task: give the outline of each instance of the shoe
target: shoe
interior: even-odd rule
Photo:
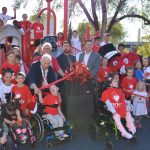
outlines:
[[[133,136],[136,132],[136,130],[133,130],[131,132]]]
[[[128,139],[132,139],[133,137],[133,135],[127,132],[128,133],[126,133],[123,135],[122,136]]]
[[[66,139],[62,136],[64,135],[62,134],[57,138],[62,141],[62,140]]]
[[[63,137],[66,138],[69,136],[67,134],[63,134]]]
[[[147,118],[150,119],[150,114],[148,114],[144,116]]]

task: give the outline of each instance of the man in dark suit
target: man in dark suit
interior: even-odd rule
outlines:
[[[50,55],[48,54],[44,54],[41,58],[41,60],[34,63],[32,65],[26,78],[25,83],[26,84],[30,86],[30,88],[34,90],[34,93],[38,93],[39,92],[39,88],[48,84],[54,81],[55,81],[55,77],[54,72],[51,66],[51,61],[52,59]]]
[[[57,57],[58,62],[60,66],[63,71],[64,72],[69,69],[71,64],[75,62],[76,60],[75,56],[74,56],[70,54],[71,52],[71,50],[70,45],[68,41],[65,41],[63,44],[63,53]]]
[[[89,70],[92,74],[93,77],[97,77],[96,76],[99,70],[100,64],[100,55],[97,53],[92,51],[92,49],[93,45],[91,40],[87,40],[85,44],[85,52],[81,53],[79,57],[79,62],[81,62],[86,65],[89,69]]]

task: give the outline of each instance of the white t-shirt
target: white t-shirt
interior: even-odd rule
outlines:
[[[77,53],[81,52],[81,43],[79,37],[74,38],[73,36],[71,39],[71,45],[75,48],[79,50],[78,52],[77,50]]]
[[[146,67],[144,67],[143,71],[144,69],[144,75],[146,75],[145,78],[149,80],[150,80],[150,66]]]
[[[0,18],[3,19],[4,23],[4,25],[6,25],[8,20],[11,20],[13,18],[11,16],[1,13],[0,14]]]
[[[3,83],[3,84],[0,85],[0,98],[2,102],[2,103],[6,103],[5,95],[6,93],[10,93],[12,89],[12,88],[14,85],[15,84],[10,84],[12,85],[8,86]]]

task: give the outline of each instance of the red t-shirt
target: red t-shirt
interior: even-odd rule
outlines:
[[[45,105],[49,105],[58,104],[59,107],[61,105],[59,100],[58,96],[53,96],[55,95],[47,94],[49,95],[45,96],[43,100],[44,104]],[[54,115],[58,114],[58,108],[46,107],[44,111],[45,112],[49,114]]]
[[[100,69],[98,73],[98,81],[100,82],[104,82],[106,78],[107,77],[108,77],[111,72],[111,69],[108,67],[105,68],[101,67],[100,68]]]
[[[15,74],[19,72],[20,72],[20,68],[19,64],[15,63],[16,64],[9,64],[8,62],[4,62],[6,63],[3,63],[0,69],[0,74],[2,74],[2,69],[5,69],[10,68],[13,72],[14,70],[14,74]]]
[[[52,67],[55,72],[57,72],[60,68],[60,66],[56,58],[52,56]],[[33,62],[38,61],[40,60],[42,56],[38,56],[34,58],[33,61]]]
[[[28,86],[24,85],[23,87],[19,87],[16,85],[17,86],[13,86],[12,91],[11,89],[12,93],[16,94],[14,95],[19,94],[20,94],[20,97],[22,101],[20,108],[22,109],[23,113],[25,113],[25,111],[28,107],[28,103],[29,105],[31,98],[32,100],[32,95],[30,90]]]
[[[26,33],[26,30],[30,28],[31,26],[31,22],[29,21],[21,21],[20,20],[19,25]]]
[[[43,38],[43,32],[44,28],[43,24],[39,23],[40,22],[37,22],[33,23],[32,27],[30,28],[34,30],[34,39],[39,39]]]
[[[121,86],[125,92],[125,96],[127,100],[128,99],[131,97],[133,90],[135,90],[136,86],[137,83],[136,78],[128,79],[130,78],[124,77],[122,81]]]
[[[95,44],[94,44],[92,49],[94,52],[98,52],[100,48],[100,46],[99,46]]]
[[[126,106],[125,101],[124,94],[122,90],[123,89],[117,88],[111,88],[113,87],[109,88],[102,93],[101,101],[102,100],[105,104],[108,99],[112,104],[114,108],[116,111],[116,113],[120,114],[121,118],[125,118],[126,114]]]

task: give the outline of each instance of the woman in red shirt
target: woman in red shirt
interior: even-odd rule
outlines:
[[[118,129],[121,133],[122,136],[128,139],[130,139],[134,137],[132,136],[136,133],[136,129],[134,125],[134,121],[129,111],[126,111],[126,106],[125,101],[124,94],[121,88],[119,88],[119,83],[117,79],[115,78],[116,74],[110,74],[110,76],[106,79],[105,83],[106,87],[108,87],[102,94],[101,100],[105,103],[108,108],[108,109],[112,114],[112,116],[116,124]],[[126,125],[128,129],[132,134],[128,133],[122,124],[121,119],[121,118],[125,118],[126,120]]]

